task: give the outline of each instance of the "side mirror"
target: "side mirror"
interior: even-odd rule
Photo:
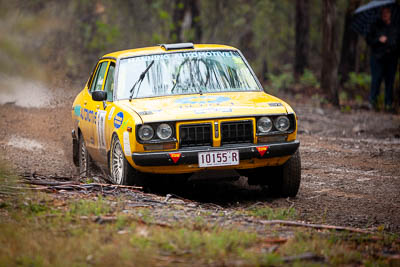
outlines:
[[[96,91],[92,92],[92,99],[95,101],[105,101],[107,98],[107,92],[105,91]]]

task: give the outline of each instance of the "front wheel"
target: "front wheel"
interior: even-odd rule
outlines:
[[[282,182],[280,186],[281,194],[281,196],[286,197],[295,197],[297,194],[300,186],[301,178],[301,160],[299,151],[297,150],[293,156],[283,165]]]
[[[116,184],[123,185],[130,185],[134,184],[138,186],[144,186],[144,175],[133,168],[126,159],[119,140],[117,136],[115,135],[112,140],[111,147],[110,156],[110,160],[109,164],[110,168],[111,181]]]
[[[298,149],[287,162],[283,166],[269,167],[265,167],[247,171],[248,181],[250,185],[268,185],[269,193],[274,196],[281,197],[295,197],[297,194],[300,186],[301,178],[301,163],[300,154]]]

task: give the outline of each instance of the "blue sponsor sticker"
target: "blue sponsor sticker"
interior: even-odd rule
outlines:
[[[81,106],[80,105],[76,105],[74,108],[74,115],[78,117],[80,116],[81,112]]]
[[[223,96],[214,97],[204,96],[196,96],[194,97],[187,97],[180,99],[176,100],[176,103],[183,104],[201,104],[216,103],[220,103],[225,102],[231,100],[231,98]]]
[[[114,124],[115,128],[119,129],[121,127],[123,120],[124,116],[123,112],[119,112],[114,118]]]

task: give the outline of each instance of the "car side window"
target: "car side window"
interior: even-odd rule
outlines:
[[[105,74],[107,68],[108,62],[102,62],[97,69],[97,71],[93,81],[91,85],[90,92],[97,91],[101,90],[102,88],[103,83]]]
[[[107,93],[107,101],[112,101],[113,99],[114,83],[114,79],[115,63],[111,61],[110,66],[107,75],[106,81],[104,89]]]

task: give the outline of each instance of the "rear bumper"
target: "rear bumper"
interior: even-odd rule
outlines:
[[[246,160],[254,158],[263,159],[293,155],[297,150],[300,144],[298,140],[294,141],[261,145],[245,144],[226,145],[222,147],[201,147],[186,149],[182,149],[174,151],[162,152],[132,153],[132,159],[137,166],[168,166],[179,165],[198,164],[198,153],[201,152],[213,151],[230,150],[239,150],[239,160]],[[180,153],[180,158],[176,163],[171,159],[170,153]],[[264,153],[259,153],[259,148],[264,148],[268,147]]]

